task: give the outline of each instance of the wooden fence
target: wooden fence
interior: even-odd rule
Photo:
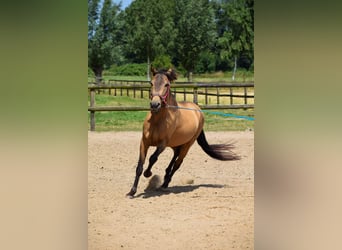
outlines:
[[[171,90],[176,97],[177,101],[191,101],[198,104],[201,109],[245,109],[254,108],[254,82],[242,83],[192,83],[178,82],[172,85]],[[150,107],[139,107],[105,106],[96,106],[95,99],[96,92],[106,94],[117,96],[129,96],[135,98],[149,98],[150,94],[150,85],[148,81],[139,81],[109,80],[108,83],[94,84],[96,83],[88,83],[88,89],[90,96],[90,105],[87,110],[90,111],[90,130],[95,131],[95,112],[102,111],[148,111]],[[215,101],[212,100],[213,97]]]

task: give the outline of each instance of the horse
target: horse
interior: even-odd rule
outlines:
[[[151,83],[150,110],[145,119],[143,125],[142,137],[140,143],[140,150],[134,183],[131,189],[127,194],[128,197],[133,198],[137,190],[139,179],[143,171],[143,167],[149,147],[154,146],[157,148],[149,159],[149,163],[147,169],[143,172],[146,179],[152,175],[151,169],[158,159],[158,156],[168,147],[173,148],[173,157],[165,171],[164,181],[160,188],[164,189],[167,188],[174,174],[181,165],[190,148],[196,140],[205,153],[215,159],[224,161],[241,159],[238,155],[231,151],[235,146],[232,144],[217,144],[209,145],[207,141],[203,130],[204,118],[199,106],[191,102],[177,102],[170,89],[171,85],[177,78],[176,72],[172,69],[167,69],[157,70],[151,67],[152,78]]]

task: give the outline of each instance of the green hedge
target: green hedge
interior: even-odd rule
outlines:
[[[94,73],[88,66],[88,77],[95,77]]]
[[[145,63],[141,63],[143,64],[127,64],[119,66],[115,65],[112,65],[109,69],[104,71],[103,74],[105,76],[114,76],[112,75],[119,76],[145,76],[147,71],[147,64]]]

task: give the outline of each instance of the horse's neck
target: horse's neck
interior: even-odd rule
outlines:
[[[174,95],[170,93],[167,103],[169,104],[167,105],[178,106],[178,104]]]
[[[166,120],[168,124],[169,123],[175,119],[177,117],[175,116],[178,112],[178,109],[172,108],[163,107],[159,112],[152,115],[155,122],[156,121],[163,121],[163,124]],[[167,105],[174,106],[178,106],[178,104],[174,96],[170,93],[166,100]]]

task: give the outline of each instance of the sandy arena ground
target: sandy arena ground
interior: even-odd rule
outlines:
[[[144,191],[152,177],[147,180],[142,174],[135,199],[128,199],[125,195],[130,189],[135,176],[135,171],[138,155],[141,132],[88,132],[88,249],[108,250],[122,249],[147,250],[161,249],[165,250],[192,249],[200,250],[243,249],[254,249],[254,135],[252,131],[244,132],[205,132],[209,144],[227,143],[233,140],[236,144],[235,152],[242,157],[239,161],[227,162],[211,159],[199,146],[196,141],[193,145],[180,168],[175,174],[170,184],[167,192],[155,191]],[[172,157],[172,149],[165,149],[152,169],[153,175],[157,175],[163,178],[165,169]],[[148,157],[153,153],[154,148],[149,148]],[[147,167],[148,159],[143,168]]]

